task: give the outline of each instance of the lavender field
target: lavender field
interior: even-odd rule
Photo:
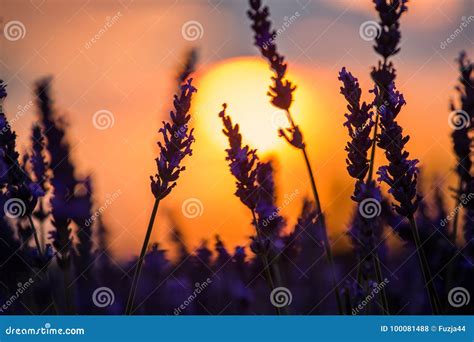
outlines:
[[[13,13],[14,1],[6,1],[2,25],[0,104],[0,314],[5,315],[467,315],[474,314],[474,176],[473,160],[474,118],[474,5],[468,0],[433,7],[422,26],[417,24],[429,9],[415,0],[341,1],[332,8],[325,0],[302,2],[269,0],[159,2],[156,14],[143,3],[100,3],[109,12],[105,24],[95,19],[91,35],[82,25],[74,29],[86,38],[72,57],[66,45],[74,45],[76,37],[44,25],[51,38],[43,43],[38,34],[41,22],[67,10],[65,4],[23,2],[17,18]],[[70,19],[71,25],[85,16],[95,17],[96,5],[78,1]],[[428,18],[442,12],[450,25],[443,31]],[[136,18],[155,18],[142,34],[137,34]],[[216,35],[230,36],[225,22],[238,27],[223,44],[215,43]],[[109,39],[126,36],[131,48]],[[177,49],[167,32],[174,31],[180,38]],[[355,28],[334,29],[352,19]],[[428,51],[423,44],[431,39],[438,43]],[[20,67],[15,62],[27,53],[28,61]],[[63,55],[68,56],[60,71],[55,69]],[[425,32],[416,31],[430,21],[432,26]],[[156,58],[158,46],[167,58]],[[117,66],[107,59],[117,56]],[[301,48],[310,36],[308,49]]]

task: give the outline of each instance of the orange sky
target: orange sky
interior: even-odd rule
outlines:
[[[292,149],[274,135],[274,122],[280,120],[267,102],[266,94],[270,74],[265,65],[256,55],[245,15],[245,2],[225,2],[216,6],[206,1],[96,1],[48,1],[40,2],[2,0],[2,25],[12,20],[20,20],[26,27],[25,38],[13,42],[1,37],[1,75],[9,84],[9,97],[5,105],[9,119],[18,116],[12,127],[19,133],[19,149],[25,149],[35,109],[28,105],[32,99],[31,84],[43,75],[55,75],[54,92],[57,106],[71,124],[70,139],[79,174],[93,173],[97,206],[104,205],[107,196],[120,190],[120,194],[103,216],[111,231],[110,242],[114,254],[120,257],[138,253],[153,202],[147,177],[155,172],[157,129],[170,108],[176,71],[184,52],[191,46],[201,46],[201,63],[195,78],[199,89],[192,111],[197,140],[178,186],[160,208],[152,239],[167,243],[172,225],[168,217],[170,212],[183,228],[186,242],[194,246],[218,233],[231,244],[246,244],[252,231],[248,210],[233,196],[234,182],[228,171],[223,152],[225,142],[217,115],[223,102],[229,102],[228,113],[242,124],[245,142],[260,145],[263,156],[276,158],[279,204],[291,227],[305,195],[310,195],[307,177],[299,151]],[[369,43],[359,38],[359,27],[362,22],[375,19],[370,3],[360,6],[361,2],[345,0],[331,2],[319,0],[305,6],[297,1],[270,1],[277,26],[297,11],[302,15],[278,39],[282,52],[288,55],[291,77],[298,84],[294,115],[304,131],[333,240],[340,242],[350,216],[353,181],[346,175],[344,146],[347,140],[344,120],[345,104],[339,92],[338,71],[345,65],[358,76],[369,100],[367,91],[371,87],[368,72],[377,59]],[[407,145],[412,155],[420,160],[428,182],[434,175],[447,178],[447,184],[454,184],[448,176],[454,162],[449,141],[448,102],[458,76],[453,60],[461,46],[474,53],[472,27],[445,49],[438,47],[459,25],[462,16],[469,16],[468,3],[461,0],[442,2],[425,0],[411,3],[410,12],[402,23],[402,53],[393,60],[398,70],[399,85],[408,103],[399,120],[413,140]],[[95,129],[91,118],[99,110],[109,110],[114,116],[114,126],[105,130]],[[203,27],[202,37],[191,42],[183,38],[182,27],[187,21],[198,21]],[[196,197],[203,205],[202,215],[192,219],[185,217],[181,209],[183,202]],[[91,47],[85,46],[117,12],[119,16]],[[298,195],[286,206],[284,199],[298,190]]]

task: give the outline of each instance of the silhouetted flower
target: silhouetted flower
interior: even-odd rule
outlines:
[[[408,9],[406,4],[409,0],[374,0],[375,7],[379,15],[380,21],[379,20],[380,29],[379,33],[375,40],[374,50],[383,57],[383,62],[379,62],[377,68],[374,67],[371,74],[374,81],[382,90],[381,97],[384,99],[378,104],[380,105],[385,102],[384,92],[391,83],[395,81],[396,73],[391,62],[386,61],[392,56],[398,53],[400,49],[399,45],[401,37],[399,21],[403,13],[405,13]]]
[[[382,56],[386,59],[391,56],[395,55],[400,50],[398,46],[401,36],[399,28],[400,25],[399,20],[402,14],[408,10],[406,4],[409,0],[374,0],[375,8],[379,15],[381,30],[377,38],[376,36],[374,49]]]
[[[451,135],[458,164],[456,170],[462,182],[462,187],[469,183],[471,178],[471,173],[470,171],[472,167],[471,152],[472,139],[468,132],[472,129],[474,122],[474,75],[473,73],[474,65],[471,61],[467,59],[466,53],[462,51],[458,59],[460,75],[459,80],[460,84],[456,88],[459,94],[460,100],[460,107],[456,108],[455,104],[451,102],[451,110],[457,115],[451,119],[456,126]],[[458,119],[459,126],[456,124]]]
[[[381,132],[378,138],[378,146],[385,150],[385,155],[390,164],[380,167],[378,171],[379,179],[389,185],[390,189],[389,191],[398,203],[395,206],[396,211],[401,215],[407,217],[414,214],[417,208],[419,200],[416,189],[418,168],[417,167],[418,160],[412,160],[408,159],[409,153],[404,149],[406,144],[409,140],[409,136],[403,136],[403,131],[396,121],[396,118],[405,102],[403,95],[396,90],[393,82],[388,89],[388,95],[386,105],[379,107]],[[377,88],[374,91],[376,98],[381,94]]]
[[[258,185],[258,198],[255,210],[258,221],[258,225],[264,234],[269,235],[277,236],[281,228],[284,224],[284,220],[280,214],[280,210],[275,203],[275,187],[273,173],[273,168],[271,162],[259,163],[257,170],[257,174],[256,178]]]
[[[32,169],[36,179],[36,182],[40,185],[45,193],[48,189],[47,183],[49,176],[47,172],[49,165],[46,160],[45,151],[45,145],[44,136],[40,125],[36,124],[33,126],[31,139],[32,143],[32,152],[31,159]]]
[[[347,128],[352,139],[347,145],[345,149],[348,153],[348,158],[346,159],[347,169],[351,177],[363,181],[369,169],[368,151],[372,145],[372,140],[370,136],[374,123],[373,119],[372,104],[367,104],[366,102],[360,103],[361,96],[362,92],[357,79],[343,67],[339,74],[339,78],[343,83],[343,87],[339,88],[348,102],[347,109],[350,111],[345,116],[347,120],[344,124]]]
[[[223,104],[223,109],[219,114],[223,121],[224,126],[223,133],[228,137],[230,148],[226,149],[227,155],[226,160],[229,161],[230,170],[232,174],[236,179],[236,183],[237,189],[235,194],[249,209],[254,210],[257,204],[258,198],[257,183],[257,173],[258,157],[255,150],[251,149],[248,145],[243,146],[242,141],[242,137],[239,131],[239,125],[237,124],[233,125],[230,116],[226,115],[227,104]]]
[[[50,156],[50,167],[53,172],[51,180],[51,184],[53,188],[53,195],[51,200],[52,212],[52,223],[56,230],[50,233],[53,239],[53,246],[58,253],[59,266],[66,267],[69,265],[69,261],[72,241],[70,223],[73,216],[69,202],[73,197],[77,181],[74,175],[74,167],[72,163],[70,149],[66,136],[64,123],[61,119],[57,117],[53,105],[53,101],[50,94],[51,84],[51,78],[46,78],[37,82],[36,89],[37,102],[39,109],[39,113],[47,142],[47,146]]]
[[[271,28],[271,23],[269,17],[269,10],[267,6],[262,7],[261,0],[249,0],[250,10],[246,13],[252,21],[251,27],[254,32],[254,43],[260,50],[263,57],[267,59],[270,64],[271,68],[275,73],[273,78],[274,85],[270,87],[269,95],[272,99],[272,103],[277,107],[286,110],[290,109],[293,99],[293,91],[297,88],[292,83],[285,78],[287,67],[283,56],[278,53],[274,40],[276,37],[276,31]]]
[[[194,140],[193,129],[189,130],[188,124],[191,118],[191,114],[188,114],[191,104],[192,94],[197,91],[192,85],[192,79],[189,79],[186,84],[181,85],[181,95],[175,95],[173,103],[175,110],[170,112],[171,122],[163,122],[163,127],[158,131],[162,134],[163,142],[157,142],[160,149],[159,157],[156,160],[158,172],[154,177],[150,177],[151,181],[151,190],[156,199],[160,200],[167,196],[176,185],[176,181],[179,177],[181,171],[185,170],[185,167],[180,165],[184,157],[192,154],[191,146]]]

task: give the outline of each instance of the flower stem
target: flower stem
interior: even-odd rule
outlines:
[[[373,258],[376,275],[378,286],[381,286],[381,284],[383,282],[383,278],[380,264],[380,260],[377,251],[373,251]],[[385,289],[385,286],[382,286],[381,289],[381,294],[382,302],[384,313],[384,315],[390,315],[389,307]]]
[[[335,270],[334,260],[326,228],[325,219],[323,214],[314,176],[308,156],[305,147],[303,147],[302,150],[305,161],[309,175],[313,194],[316,205],[317,213],[317,222],[319,222],[322,228],[323,237],[324,241],[323,241],[325,249],[327,260],[331,269],[332,279],[332,283],[334,290],[338,311],[340,315],[344,314],[339,288],[336,277]]]
[[[458,233],[458,228],[459,214],[460,210],[456,210],[461,204],[461,197],[463,189],[463,181],[460,176],[458,188],[456,192],[456,203],[455,201],[456,206],[454,212],[452,232],[450,237],[453,245],[456,246],[457,237]],[[453,280],[455,263],[454,261],[455,257],[454,257],[448,262],[446,280],[445,284],[447,290],[451,289]]]
[[[272,276],[268,259],[266,252],[261,252],[260,255],[261,256],[267,281],[271,291],[275,288],[275,284]],[[257,237],[261,242],[261,234],[258,225],[255,213],[255,212],[252,208],[251,212],[252,212],[253,221],[256,231]],[[281,311],[279,307],[275,307],[277,314],[277,315],[281,315]]]
[[[413,215],[408,216],[415,242],[415,245],[419,259],[420,264],[425,284],[427,288],[428,293],[433,314],[437,315],[440,314],[440,305],[438,296],[434,285],[433,280],[429,266],[424,252],[419,233],[417,225]]]
[[[160,200],[155,198],[155,201],[152,212],[149,222],[144,241],[142,247],[139,259],[135,270],[129,295],[127,302],[126,311],[126,315],[131,315],[133,310],[133,305],[140,275],[144,259],[149,242],[157,212]]]
[[[43,254],[41,244],[39,240],[37,232],[33,221],[31,215],[27,215],[29,220],[30,226],[33,232],[34,237],[36,246],[41,259],[42,261],[44,256]]]
[[[373,178],[374,165],[375,161],[376,144],[376,140],[378,132],[378,128],[379,116],[378,110],[377,108],[376,114],[373,137],[370,157],[368,174],[367,183],[371,182]]]

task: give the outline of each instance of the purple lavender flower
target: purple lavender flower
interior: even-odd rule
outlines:
[[[39,198],[45,195],[39,186],[30,179],[26,171],[19,161],[19,155],[16,149],[16,141],[17,135],[12,129],[3,111],[3,107],[0,106],[0,170],[3,172],[0,177],[4,181],[0,185],[2,189],[6,189],[6,196],[11,199],[20,200],[25,209],[18,213],[22,217],[30,217],[36,206]],[[0,80],[0,102],[7,96],[6,89],[6,85]],[[5,214],[5,209],[2,213]]]
[[[474,65],[467,57],[466,53],[462,51],[458,59],[460,73],[459,84],[456,88],[459,94],[461,104],[459,109],[451,102],[451,110],[457,115],[452,120],[459,120],[460,125],[456,125],[451,135],[454,149],[458,163],[456,170],[462,183],[460,191],[463,192],[462,188],[469,182],[472,176],[470,171],[472,167],[471,152],[471,146],[472,140],[468,133],[473,128],[474,120]]]
[[[399,44],[401,37],[399,21],[403,13],[405,13],[408,9],[406,4],[409,0],[374,0],[376,11],[378,12],[380,19],[380,30],[379,34],[375,40],[374,50],[383,58],[383,62],[379,62],[378,66],[373,68],[371,75],[377,85],[384,91],[385,91],[392,82],[394,82],[396,75],[395,70],[391,62],[387,62],[390,57],[398,53],[400,49]],[[385,98],[382,93],[383,100],[379,105],[385,102]]]
[[[32,130],[32,135],[31,139],[32,143],[32,150],[31,161],[33,174],[35,175],[36,182],[40,185],[45,193],[48,189],[48,184],[49,175],[46,171],[49,169],[49,165],[46,160],[45,149],[45,141],[41,126],[37,124],[34,124]]]
[[[285,79],[287,65],[284,60],[284,56],[280,55],[274,42],[276,35],[276,31],[271,28],[271,23],[269,19],[270,14],[267,6],[262,7],[261,0],[249,0],[250,8],[246,15],[253,21],[251,26],[254,33],[255,45],[259,48],[262,55],[270,64],[271,69],[276,73],[272,78],[274,85],[270,87],[270,92],[267,94],[272,98],[272,102],[275,106],[284,110],[288,110],[292,104],[293,98],[293,91],[297,88],[289,80]]]
[[[257,183],[257,173],[258,157],[256,153],[256,150],[250,149],[248,145],[244,146],[242,144],[242,137],[239,131],[239,125],[237,124],[233,125],[230,116],[226,115],[227,104],[223,104],[223,109],[219,114],[223,121],[224,126],[223,133],[228,137],[230,148],[226,149],[227,155],[226,160],[229,161],[230,170],[232,174],[236,179],[236,183],[237,189],[235,194],[249,209],[254,210],[257,204],[258,198]]]
[[[186,54],[184,63],[181,69],[178,74],[177,79],[178,85],[181,86],[189,77],[189,76],[195,72],[199,56],[198,51],[196,48],[192,48]]]
[[[344,124],[347,128],[352,139],[347,145],[345,149],[348,153],[348,158],[346,159],[347,169],[351,177],[363,181],[369,169],[368,151],[372,145],[372,140],[369,136],[374,125],[372,108],[372,104],[367,104],[366,102],[360,103],[361,95],[362,92],[357,79],[349,72],[344,67],[339,74],[339,78],[343,83],[343,87],[339,88],[348,102],[347,109],[350,111],[345,116],[347,120]]]
[[[256,179],[258,184],[258,201],[255,209],[258,220],[258,225],[264,234],[276,237],[279,235],[280,230],[284,224],[284,220],[280,214],[279,209],[275,203],[275,187],[273,173],[273,167],[271,162],[259,163],[257,170],[257,175]]]
[[[378,180],[386,183],[390,187],[389,191],[398,203],[394,205],[396,210],[401,216],[410,217],[416,212],[419,200],[416,189],[418,169],[416,166],[419,160],[409,160],[409,153],[404,148],[406,144],[409,140],[409,136],[404,136],[402,128],[398,124],[396,119],[401,109],[406,103],[402,94],[397,91],[393,82],[387,90],[388,95],[386,105],[379,107],[381,132],[378,138],[378,146],[385,150],[385,155],[390,164],[380,167],[377,173],[380,176]],[[376,88],[374,92],[377,98],[380,94],[379,90]]]
[[[399,28],[400,24],[399,21],[403,13],[408,10],[406,4],[409,0],[374,0],[375,8],[379,15],[381,30],[375,40],[374,50],[385,59],[398,53],[400,49],[398,46],[401,38],[401,34]]]
[[[185,166],[180,166],[182,160],[188,155],[192,154],[191,144],[194,142],[193,129],[189,130],[188,125],[192,115],[188,114],[191,104],[192,94],[198,90],[191,85],[192,79],[189,79],[187,83],[182,86],[180,96],[175,95],[173,104],[176,110],[170,112],[171,122],[163,122],[163,127],[158,131],[162,134],[163,142],[157,142],[160,149],[160,155],[156,160],[158,172],[155,177],[151,177],[151,189],[153,194],[157,200],[161,200],[169,194],[176,185],[176,181],[179,177],[181,171],[185,170]]]

